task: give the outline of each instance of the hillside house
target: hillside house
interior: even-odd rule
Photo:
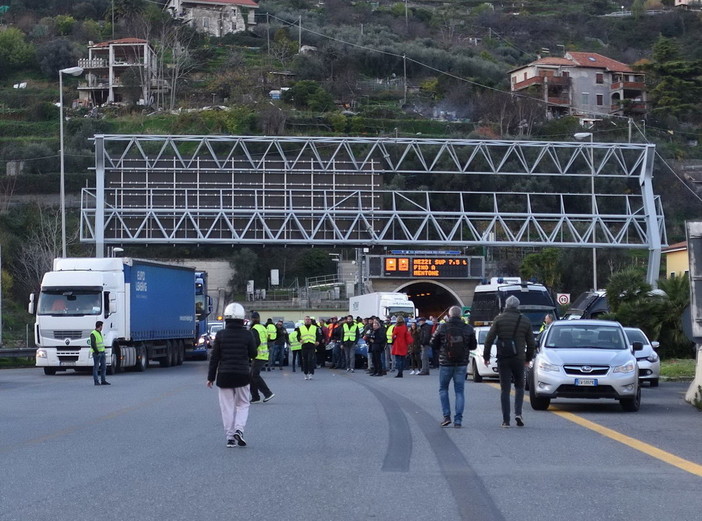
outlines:
[[[108,103],[118,103],[133,102],[143,105],[153,104],[155,93],[168,91],[168,83],[157,78],[157,61],[155,53],[146,40],[134,38],[125,38],[95,44],[90,41],[88,45],[88,58],[78,60],[78,66],[84,68],[85,81],[78,84],[79,103],[85,106],[98,106]]]
[[[574,115],[583,116],[592,115],[645,113],[646,107],[645,74],[634,71],[627,65],[596,53],[582,52],[568,52],[562,57],[546,57],[509,71],[512,92],[529,92],[547,103],[547,111],[552,115]]]
[[[164,7],[175,19],[181,20],[193,27],[196,31],[209,34],[216,37],[221,37],[227,34],[250,30],[256,25],[255,18],[255,11],[260,6],[252,0],[169,0]]]
[[[680,7],[686,9],[702,9],[702,0],[675,0],[675,7]]]

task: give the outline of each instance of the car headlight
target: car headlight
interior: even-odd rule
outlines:
[[[40,349],[36,351],[36,357],[39,358],[47,358],[47,354],[45,350]]]
[[[656,362],[660,359],[659,358],[658,354],[654,352],[646,358],[649,362]]]
[[[555,372],[559,372],[560,370],[560,366],[543,361],[539,361],[538,366],[539,369],[543,371]]]
[[[629,373],[634,371],[636,366],[637,365],[633,362],[627,362],[629,363],[623,365],[614,367],[613,372],[614,373]]]

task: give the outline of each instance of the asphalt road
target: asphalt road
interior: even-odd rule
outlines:
[[[276,396],[270,403],[253,405],[246,430],[247,448],[226,448],[215,391],[205,388],[206,362],[187,362],[183,366],[163,369],[153,365],[146,373],[125,373],[111,377],[112,387],[93,387],[91,376],[66,373],[50,377],[35,369],[0,370],[0,521],[178,520],[387,520],[562,521],[699,519],[702,508],[702,414],[682,401],[687,384],[662,382],[660,388],[645,388],[639,413],[623,413],[614,401],[553,401],[559,411],[535,412],[525,403],[525,428],[500,429],[499,392],[492,384],[467,382],[467,405],[463,429],[439,428],[441,413],[438,401],[438,375],[372,378],[360,371],[350,374],[327,369],[318,371],[312,382],[287,369],[263,374]]]

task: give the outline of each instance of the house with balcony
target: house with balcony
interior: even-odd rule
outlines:
[[[635,71],[625,64],[596,53],[582,52],[568,52],[562,57],[546,57],[509,71],[510,77],[511,91],[527,93],[544,101],[549,114],[553,116],[570,115],[583,116],[620,115],[643,114],[646,110],[645,74]]]
[[[79,103],[88,107],[99,106],[109,103],[125,103],[132,102],[142,105],[150,105],[154,103],[156,93],[168,91],[168,83],[164,80],[159,80],[156,54],[146,40],[135,38],[126,38],[98,43],[88,42],[88,58],[78,60],[78,66],[84,69],[84,82],[78,83]]]
[[[252,0],[169,0],[163,8],[176,19],[181,20],[189,25],[199,32],[206,33],[216,37],[221,37],[227,34],[250,30],[256,25],[255,18],[255,11],[260,6]]]

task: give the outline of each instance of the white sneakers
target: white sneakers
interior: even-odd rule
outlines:
[[[312,375],[310,374],[305,374],[304,377],[305,380],[310,380],[312,379]]]

